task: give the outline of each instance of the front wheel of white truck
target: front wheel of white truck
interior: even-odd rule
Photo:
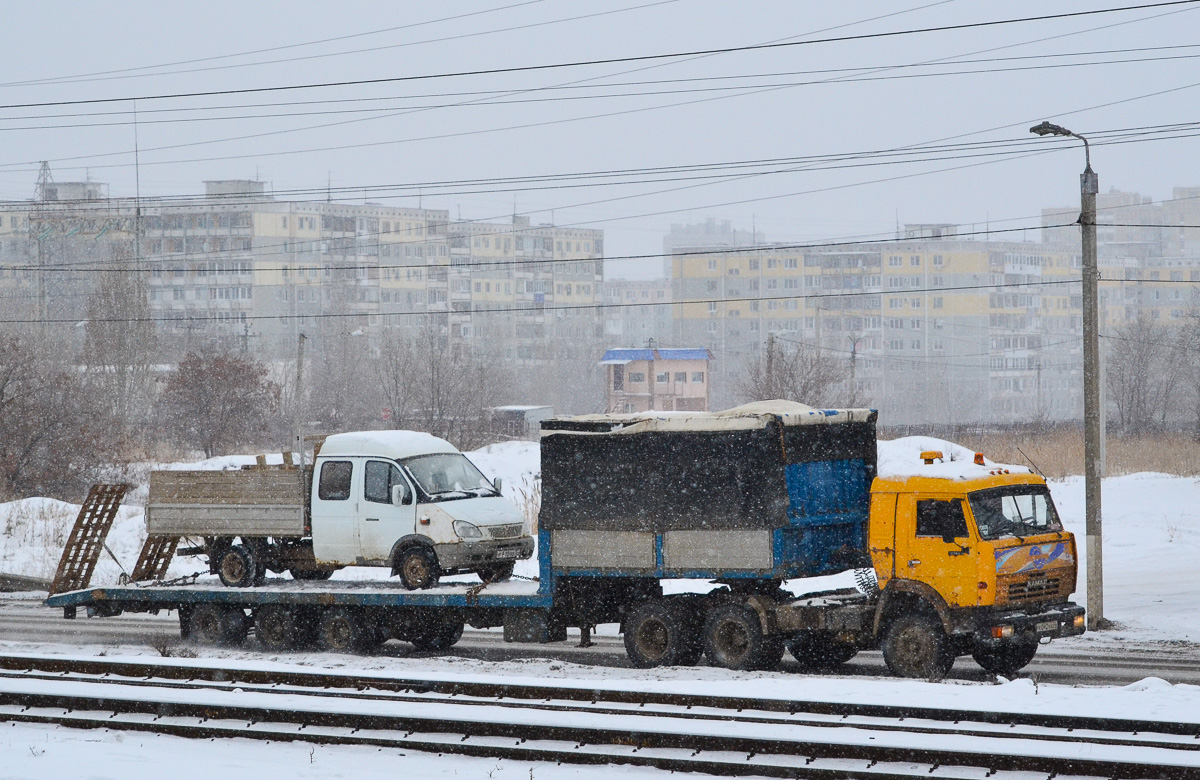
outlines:
[[[404,587],[410,590],[426,589],[435,586],[441,574],[435,553],[427,547],[419,545],[402,550],[398,553],[393,568],[398,575]]]

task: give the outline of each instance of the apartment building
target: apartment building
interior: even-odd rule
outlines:
[[[815,248],[764,245],[744,251],[681,251],[673,257],[672,277],[677,343],[704,343],[713,351],[712,392],[716,407],[737,401],[731,393],[733,375],[762,353],[767,333],[823,351],[837,360],[853,361],[854,401],[881,409],[888,424],[1067,419],[1079,417],[1080,347],[1081,327],[1077,252],[1050,250],[1036,243],[964,241],[945,233],[943,238],[918,237],[877,244]]]
[[[42,183],[33,201],[0,203],[0,305],[33,319],[67,321],[84,319],[101,273],[127,271],[143,285],[164,346],[177,353],[205,340],[239,337],[248,348],[268,358],[294,356],[299,334],[363,335],[375,343],[431,321],[444,331],[448,349],[482,351],[534,373],[576,359],[583,382],[595,379],[596,362],[602,351],[603,326],[597,303],[603,300],[603,232],[593,229],[530,224],[529,219],[515,216],[510,224],[451,220],[447,210],[277,199],[257,180],[206,181],[203,198],[109,198],[100,183]],[[570,412],[559,397],[547,400]]]

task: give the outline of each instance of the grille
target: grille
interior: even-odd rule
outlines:
[[[523,529],[523,524],[518,523],[508,525],[492,526],[488,529],[491,537],[495,539],[512,539],[520,536]]]
[[[1056,577],[1035,577],[1023,580],[1009,582],[1007,588],[1007,596],[1010,601],[1019,601],[1039,599],[1058,595],[1061,585],[1060,579]]]

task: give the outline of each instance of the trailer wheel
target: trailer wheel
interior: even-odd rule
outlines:
[[[207,604],[201,604],[191,608],[186,615],[181,614],[185,639],[204,645],[234,646],[242,644],[246,638],[249,626],[242,608]]]
[[[378,647],[384,640],[382,634],[375,622],[347,608],[337,607],[324,611],[319,619],[317,635],[318,646],[322,651],[345,653],[363,653]]]
[[[719,605],[709,611],[704,624],[704,642],[705,654],[712,665],[737,670],[755,670],[772,669],[778,666],[784,651],[783,642],[777,637],[764,635],[757,614],[747,605],[736,603]]]
[[[979,646],[975,649],[972,655],[977,664],[992,674],[1010,676],[1027,666],[1033,659],[1038,649],[1038,643],[1034,641],[1014,641],[1005,643],[992,647]]]
[[[432,550],[424,546],[418,545],[403,550],[399,553],[394,567],[400,577],[402,584],[409,590],[427,589],[436,584],[440,575],[440,571],[435,555]]]
[[[695,665],[703,651],[703,645],[698,633],[698,621],[691,611],[670,600],[653,599],[640,603],[631,610],[624,621],[624,642],[627,654],[632,664],[638,668],[648,668],[661,666]]]
[[[888,668],[896,676],[940,680],[952,667],[955,657],[951,641],[946,635],[939,621],[932,616],[920,614],[907,614],[894,619],[887,629],[882,645],[883,657]]]
[[[493,564],[480,568],[478,574],[481,580],[486,583],[504,582],[510,579],[514,573],[515,563],[512,562]]]
[[[838,641],[831,637],[807,632],[796,636],[787,644],[787,648],[804,671],[832,671],[854,657],[858,651],[853,645]]]
[[[464,627],[464,622],[460,619],[450,619],[448,620],[439,620],[429,625],[420,633],[410,636],[409,640],[418,651],[441,651],[446,650],[453,646],[460,640]]]
[[[301,627],[294,611],[290,607],[279,605],[267,605],[256,610],[254,623],[256,636],[264,649],[271,651],[283,651],[295,649],[301,642]]]
[[[251,549],[245,545],[233,545],[221,552],[217,564],[217,573],[222,583],[229,587],[250,587],[256,584],[258,572],[258,564]]]

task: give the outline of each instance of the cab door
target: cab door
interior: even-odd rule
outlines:
[[[951,607],[978,606],[979,595],[976,565],[978,542],[971,533],[961,497],[901,494],[897,509],[896,546],[896,576],[925,583],[936,590]]]
[[[358,552],[359,500],[362,466],[361,458],[338,458],[318,461],[311,501],[313,549],[317,560],[323,563],[355,564]]]
[[[395,463],[383,460],[367,459],[363,469],[362,502],[360,506],[363,515],[359,531],[360,557],[367,565],[386,565],[394,543],[399,539],[415,532],[416,508],[413,490],[406,478]],[[399,488],[400,503],[395,506],[392,502],[394,488]]]

